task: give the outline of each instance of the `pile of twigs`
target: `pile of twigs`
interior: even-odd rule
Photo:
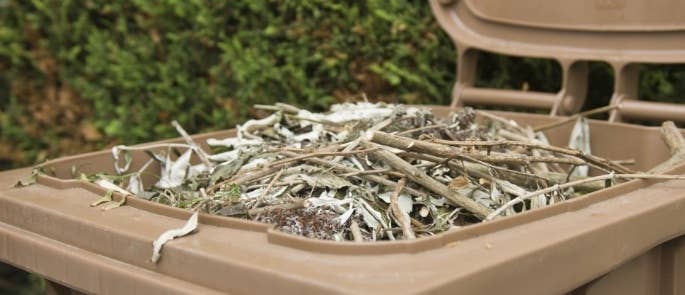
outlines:
[[[165,144],[165,152],[159,154],[159,146],[149,147],[150,163],[157,160],[162,168],[156,183],[143,184],[141,176],[148,169],[149,164],[137,171],[129,171],[130,161],[126,154],[141,147],[116,146],[113,150],[117,175],[83,176],[110,190],[164,204],[218,215],[248,219],[268,223],[285,232],[321,239],[364,241],[410,239],[433,235],[450,229],[547,206],[610,186],[625,179],[642,178],[674,179],[678,176],[637,173],[628,167],[630,161],[614,161],[593,155],[589,151],[589,128],[582,116],[578,119],[568,147],[550,146],[543,133],[489,113],[466,108],[443,119],[434,117],[430,110],[398,105],[358,103],[334,105],[328,113],[314,113],[284,104],[254,106],[273,113],[262,119],[249,121],[237,127],[237,137],[207,140],[213,151],[202,149],[178,124],[174,125],[186,140],[186,144]],[[588,177],[590,167],[601,172],[600,176]],[[191,163],[191,155],[196,154],[197,163]]]

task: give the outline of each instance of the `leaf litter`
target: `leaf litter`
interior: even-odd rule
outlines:
[[[317,239],[343,241],[370,241],[412,239],[430,236],[464,226],[544,207],[602,189],[621,181],[638,178],[663,179],[683,179],[678,176],[634,172],[622,162],[591,155],[589,126],[584,117],[578,117],[567,148],[549,145],[543,133],[488,112],[465,108],[443,118],[437,117],[427,108],[380,103],[359,102],[333,105],[328,113],[315,113],[282,103],[254,106],[272,113],[266,118],[250,120],[238,126],[236,136],[227,138],[211,138],[206,141],[209,152],[193,140],[177,122],[172,123],[186,142],[132,147],[118,146],[113,148],[113,162],[116,174],[81,175],[81,179],[96,183],[107,190],[107,195],[92,205],[110,208],[122,205],[126,197],[135,197],[195,212],[183,228],[165,232],[154,243],[153,261],[157,261],[162,247],[167,241],[197,230],[197,212],[251,220],[271,224],[283,232]],[[131,171],[131,151],[145,150],[151,159],[138,171]],[[152,162],[158,162],[161,168],[155,183],[144,184],[141,175]],[[587,176],[590,166],[600,172],[600,176]],[[112,201],[113,191],[123,195],[122,201]]]

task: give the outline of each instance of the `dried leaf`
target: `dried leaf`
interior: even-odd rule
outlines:
[[[531,208],[533,209],[542,208],[547,206],[547,200],[545,196],[543,195],[539,195],[541,196],[538,196],[531,198]]]
[[[90,204],[91,207],[95,207],[105,203],[108,202],[112,201],[112,198],[113,190],[107,190],[104,196],[94,202]]]
[[[288,187],[289,186],[284,186],[266,196],[265,199],[269,200],[269,199],[273,200],[277,198],[287,191]]]
[[[294,136],[295,137],[292,137],[293,140],[298,142],[305,141],[315,142],[316,141],[323,135],[324,129],[322,124],[313,124],[312,127],[312,131]]]
[[[129,179],[129,183],[127,189],[133,194],[137,195],[143,192],[144,192],[144,187],[142,181],[139,174],[133,174]]]
[[[167,189],[177,187],[181,185],[185,179],[188,169],[190,165],[190,158],[192,153],[192,149],[187,149],[176,161],[172,161],[168,153],[164,163],[162,163],[162,170],[159,181],[155,186],[163,189]]]
[[[163,246],[168,242],[178,237],[182,237],[187,235],[191,233],[197,229],[198,223],[198,212],[194,212],[188,220],[183,227],[175,229],[169,230],[161,234],[153,243],[153,250],[151,260],[153,263],[157,263],[161,256],[161,251]]]
[[[349,103],[339,104],[331,106],[331,112],[328,114],[323,116],[323,121],[326,121],[338,123],[343,123],[353,121],[364,120],[379,121],[385,119],[393,113],[393,107],[378,103],[363,103]]]
[[[571,133],[568,146],[569,148],[578,150],[586,154],[591,154],[590,141],[590,134],[589,125],[586,118],[580,117],[576,122]],[[586,165],[576,167],[572,172],[571,175],[581,177],[588,177],[589,167]]]
[[[413,209],[413,202],[412,197],[406,194],[400,194],[398,197],[398,205],[401,211],[405,213],[411,213]],[[387,192],[382,194],[378,194],[378,197],[384,201],[385,203],[390,204],[390,199],[392,195],[395,192]]]
[[[450,182],[448,186],[450,189],[456,191],[466,187],[469,186],[470,182],[469,181],[466,177],[462,176],[458,176],[458,177],[453,178]]]
[[[239,149],[235,149],[235,150],[225,152],[218,154],[211,155],[207,158],[212,161],[219,162],[226,162],[235,160],[239,155],[241,151]]]
[[[123,150],[124,156],[124,165],[122,168],[119,164],[120,154],[122,151],[122,147],[124,146],[114,146],[112,149],[112,153],[113,155],[115,172],[119,175],[123,174],[127,171],[128,171],[131,165],[132,161],[132,156],[131,156],[129,151],[127,150]]]
[[[445,205],[447,201],[444,197],[438,198],[430,197],[430,203],[436,206],[441,207]]]
[[[37,175],[35,174],[33,174],[28,177],[23,179],[18,180],[13,186],[15,188],[25,187],[28,186],[32,185],[36,183]]]
[[[216,183],[222,179],[227,179],[233,176],[237,172],[238,172],[245,162],[249,160],[254,154],[256,150],[248,149],[240,149],[238,154],[236,158],[223,163],[215,167],[211,174],[210,179],[210,184],[212,185]]]
[[[298,179],[305,181],[309,185],[313,187],[321,187],[333,189],[340,189],[346,187],[350,187],[354,185],[345,179],[330,173],[324,173],[302,174],[292,175],[286,178],[289,182],[290,181]]]
[[[342,200],[329,196],[327,192],[323,191],[320,197],[308,198],[305,202],[305,207],[315,207],[328,206],[332,208],[336,211],[341,212],[345,210],[342,206],[348,204],[353,200],[347,199]],[[331,194],[334,196],[336,193]]]
[[[94,183],[105,189],[117,192],[125,196],[130,195],[132,195],[132,193],[122,188],[106,179],[99,179]]]
[[[351,208],[347,210],[336,219],[340,222],[341,226],[342,225],[346,224],[349,219],[355,211],[355,209],[353,208]]]
[[[361,209],[363,220],[369,228],[375,229],[380,226],[383,228],[387,228],[388,227],[385,222],[381,213],[374,209],[365,201],[360,199]]]
[[[126,200],[127,200],[127,196],[122,196],[122,198],[118,201],[110,201],[103,204],[98,207],[102,210],[105,211],[107,211],[113,209],[118,208],[125,204]]]
[[[265,118],[261,119],[256,119],[250,120],[241,125],[237,125],[238,133],[243,136],[250,136],[253,131],[270,127],[281,121],[282,117],[282,112],[277,112]]]
[[[195,165],[191,165],[188,169],[186,179],[192,179],[200,175],[205,172],[208,172],[211,168],[204,164],[199,164]]]

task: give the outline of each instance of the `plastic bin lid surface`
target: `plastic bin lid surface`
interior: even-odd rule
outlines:
[[[638,95],[639,63],[669,64],[685,62],[685,2],[674,0],[582,0],[574,1],[552,0],[541,1],[537,0],[504,1],[490,0],[430,0],[433,12],[440,24],[456,44],[458,55],[458,74],[453,93],[453,106],[464,104],[506,105],[550,110],[551,115],[576,113],[583,104],[587,93],[588,73],[588,61],[602,61],[608,63],[615,72],[614,91],[610,103],[617,108],[611,111],[610,121],[634,120],[666,120],[685,121],[685,106],[674,104],[640,101]],[[560,92],[555,93],[478,88],[474,87],[478,50],[485,50],[508,55],[555,59],[560,64],[563,74]]]

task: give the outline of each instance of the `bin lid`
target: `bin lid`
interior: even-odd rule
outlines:
[[[481,48],[504,54],[534,56],[557,59],[564,58],[588,60],[619,61],[655,63],[676,63],[685,62],[685,2],[674,0],[580,0],[576,1],[540,0],[501,1],[493,0],[432,0],[431,4],[435,15],[442,26],[457,44]]]
[[[676,0],[629,1],[625,0],[593,0],[559,1],[522,0],[514,1],[484,0],[465,0],[466,5],[477,17],[488,21],[511,25],[517,25],[540,28],[568,30],[603,31],[618,31],[622,32],[641,31],[669,31],[685,29],[685,2]]]
[[[685,121],[685,106],[669,103],[638,101],[639,68],[636,64],[645,63],[667,64],[685,63],[685,1],[671,0],[581,0],[573,1],[551,0],[528,0],[508,1],[486,0],[430,0],[435,18],[456,44],[458,53],[458,79],[453,92],[453,107],[465,103],[520,106],[550,110],[550,115],[567,114],[578,112],[586,99],[588,73],[587,61],[602,61],[610,64],[615,73],[614,90],[611,100],[610,122],[628,119]],[[472,49],[485,50],[501,54],[555,59],[562,67],[562,87],[558,93],[535,93],[526,91],[486,89],[474,86],[477,58]]]

